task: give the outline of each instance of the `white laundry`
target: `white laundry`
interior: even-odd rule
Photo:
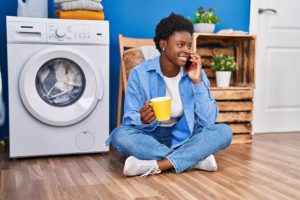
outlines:
[[[62,2],[64,3],[57,4],[57,7],[62,10],[79,10],[77,9],[89,10],[102,11],[103,9],[103,7],[101,3],[90,0],[77,0],[79,1]]]
[[[68,73],[67,72],[68,80],[68,84],[73,86],[80,87],[82,86],[82,76],[79,70],[75,67],[70,67]]]
[[[43,83],[48,76],[50,72],[50,69],[48,68],[42,68],[38,73],[37,77],[39,78],[40,83]]]
[[[59,64],[59,65],[54,66],[56,78],[56,82],[54,86],[54,88],[59,89],[57,90],[64,91],[69,90],[71,86],[67,84],[68,80],[68,78],[66,74],[68,73],[66,73],[66,69],[67,68],[63,67],[63,64]],[[51,93],[51,90],[50,91]]]
[[[62,91],[67,91],[71,90],[75,86],[79,87],[83,85],[82,84],[79,71],[78,70],[75,66],[71,66],[68,68],[64,67],[63,63],[57,64],[59,65],[54,66],[56,77],[57,82],[55,83],[54,87],[59,90]]]
[[[55,2],[56,4],[65,2],[78,1],[76,0],[54,0],[54,4]],[[103,0],[89,0],[91,1],[98,2],[99,3]]]
[[[140,48],[144,57],[145,60],[148,60],[160,55],[160,53],[156,48],[155,46],[150,46],[150,45],[148,46],[141,46]]]

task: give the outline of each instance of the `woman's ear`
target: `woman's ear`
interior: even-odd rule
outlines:
[[[159,43],[160,49],[163,51],[165,51],[167,45],[167,41],[162,39],[161,39]]]

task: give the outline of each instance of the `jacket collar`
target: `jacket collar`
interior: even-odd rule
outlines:
[[[160,56],[158,56],[154,58],[150,60],[149,59],[149,64],[147,66],[147,71],[155,71],[163,77],[164,75],[162,73],[160,65]],[[187,74],[186,70],[183,70],[183,77],[187,76]]]

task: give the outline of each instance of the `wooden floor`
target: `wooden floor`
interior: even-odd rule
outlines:
[[[218,172],[206,172],[198,170],[194,170],[177,175],[171,171],[153,176],[128,178],[122,175],[123,164],[111,154],[70,156],[9,160],[7,155],[1,146],[0,155],[0,200],[13,200],[33,200],[54,199],[52,200],[67,199],[77,200],[102,199],[112,200],[117,199],[173,199],[185,199],[189,200],[198,199],[263,199],[276,199],[280,200],[291,199],[300,199],[300,133],[287,134],[267,134],[255,135],[253,144],[235,145],[215,155],[218,165]]]

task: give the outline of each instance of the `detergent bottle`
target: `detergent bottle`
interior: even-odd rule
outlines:
[[[48,16],[48,0],[18,0],[18,3],[17,16],[24,17],[30,17],[47,18]]]

